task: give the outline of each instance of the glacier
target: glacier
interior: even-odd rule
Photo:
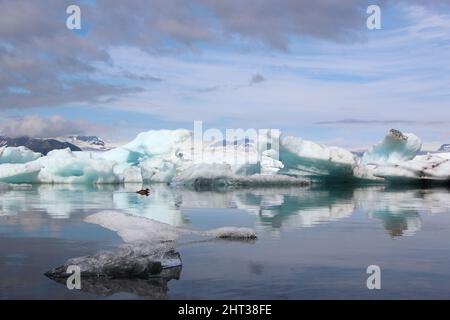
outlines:
[[[0,148],[0,182],[16,184],[85,184],[89,185],[133,183],[154,183],[159,182],[201,188],[205,186],[250,186],[293,185],[300,186],[319,181],[370,183],[397,182],[441,182],[450,180],[450,153],[437,153],[426,155],[419,155],[423,143],[416,135],[391,129],[383,139],[360,157],[346,149],[324,145],[292,136],[284,136],[280,134],[268,134],[260,143],[231,144],[218,142],[195,141],[193,132],[185,129],[175,130],[152,130],[138,134],[134,140],[122,146],[103,152],[73,151],[69,149],[53,150],[44,156],[31,151],[24,147],[9,147],[5,146]],[[265,149],[264,145],[269,146],[272,138],[278,141]]]

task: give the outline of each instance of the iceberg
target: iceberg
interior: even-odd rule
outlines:
[[[304,176],[339,177],[353,177],[353,169],[357,163],[357,157],[349,151],[336,147],[329,147],[299,138],[291,136],[288,136],[281,140],[280,149],[280,160],[285,167],[279,172],[283,172],[295,175]]]
[[[44,157],[23,147],[14,148],[4,147],[0,148],[0,182],[11,183],[76,184],[89,184],[153,183],[160,182],[197,188],[223,186],[259,186],[288,185],[303,186],[311,182],[322,181],[382,182],[387,181],[449,181],[447,161],[450,157],[449,153],[437,153],[428,157],[418,156],[422,143],[418,137],[411,133],[403,133],[397,130],[390,130],[384,139],[366,152],[360,157],[349,151],[339,147],[327,146],[292,136],[273,134],[262,139],[264,143],[229,144],[225,143],[193,141],[193,132],[183,129],[175,130],[153,130],[141,133],[132,141],[123,146],[103,152],[73,151],[69,149],[53,150]],[[276,143],[270,144],[269,139],[278,139]],[[260,145],[270,145],[269,150]]]
[[[7,163],[13,164],[16,163],[24,163],[32,161],[41,158],[42,154],[32,151],[27,148],[22,146],[18,147],[10,147],[4,146],[0,148],[0,164]]]
[[[10,163],[0,164],[0,182],[7,183],[25,184],[28,183],[36,183],[40,182],[38,177],[40,172],[43,167],[39,164],[34,161],[33,162],[23,163],[24,164],[19,163],[13,164]]]
[[[378,144],[374,146],[362,156],[361,163],[363,164],[398,163],[404,161],[412,160],[417,154],[421,150],[422,144],[421,140],[415,135],[411,133],[403,133],[392,128],[382,141]]]
[[[374,175],[385,179],[392,182],[412,182],[416,181],[425,182],[446,182],[450,181],[450,160],[447,155],[433,154],[434,155],[419,156],[411,160],[393,164],[383,164],[376,167],[373,172]]]
[[[87,184],[94,184],[115,183],[120,182],[119,176],[114,173],[115,162],[98,159],[94,158],[90,153],[78,152],[73,152],[69,149],[63,149],[59,150],[54,150],[50,152],[45,156],[35,161],[42,166],[38,178],[41,183],[63,183],[74,184],[78,183]]]
[[[102,251],[92,256],[86,256],[69,259],[65,264],[52,270],[48,271],[45,275],[51,278],[66,278],[71,274],[65,273],[70,265],[79,266],[82,277],[97,277],[120,278],[149,278],[153,276],[160,275],[164,269],[181,265],[180,254],[176,252],[172,246],[164,244],[149,246],[143,244],[139,245],[126,245],[121,247],[115,251]]]
[[[159,300],[164,300],[168,299],[168,282],[174,279],[179,280],[181,273],[181,267],[175,267],[173,268],[163,269],[161,273],[147,278],[114,278],[103,276],[88,277],[84,276],[82,282],[81,291],[100,296],[110,296],[117,293],[129,293],[133,295],[145,297],[146,299]],[[45,275],[56,282],[66,286],[67,277],[66,277],[64,266],[48,271]]]
[[[45,273],[47,277],[56,280],[66,279],[70,275],[66,272],[69,266],[79,266],[82,278],[132,279],[136,278],[145,279],[168,276],[166,269],[181,268],[182,264],[180,255],[175,249],[175,240],[183,235],[194,235],[213,238],[214,239],[251,241],[257,238],[254,229],[239,227],[225,227],[204,231],[179,228],[147,218],[135,216],[118,211],[102,211],[84,218],[86,222],[96,224],[116,232],[125,243],[114,251],[103,251],[91,256],[86,256],[69,259],[66,263]]]
[[[284,175],[265,174],[239,175],[234,173],[230,165],[226,164],[195,164],[181,172],[179,175],[174,178],[173,183],[175,185],[179,185],[190,186],[200,190],[203,187],[244,186],[258,186],[293,185],[302,186],[307,185],[305,181],[301,179]]]

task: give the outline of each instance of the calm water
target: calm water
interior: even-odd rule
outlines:
[[[30,189],[0,192],[0,299],[30,298],[35,299],[108,299],[185,298],[278,299],[365,298],[450,298],[450,193],[448,189],[391,188],[383,186],[360,188],[341,187],[266,189],[250,189],[226,192],[179,190],[161,186],[153,186],[154,191],[148,198],[132,193],[137,187],[110,187],[36,186]],[[92,254],[104,249],[114,249],[123,242],[114,232],[83,221],[85,216],[105,209],[120,210],[185,228],[206,229],[224,226],[244,226],[254,228],[260,237],[253,243],[220,241],[179,244],[178,249],[184,262],[178,280],[119,280],[91,283],[83,291],[69,290],[64,285],[46,278],[43,273],[62,264],[69,258]],[[368,290],[366,286],[366,267],[373,264],[380,265],[382,274],[382,290]]]

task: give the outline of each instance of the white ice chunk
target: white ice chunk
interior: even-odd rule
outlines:
[[[27,183],[34,183],[39,182],[38,176],[41,169],[43,166],[35,161],[27,163],[21,164],[0,164],[0,182],[11,183],[16,183],[20,184]]]
[[[115,161],[118,163],[126,163],[135,165],[142,161],[156,156],[167,155],[175,157],[177,156],[177,152],[181,146],[191,143],[191,132],[183,129],[179,129],[175,130],[163,130],[142,132],[132,141],[125,145],[100,154],[99,156],[103,159]]]
[[[389,132],[381,142],[373,147],[363,155],[361,162],[363,164],[396,163],[413,159],[421,149],[422,143],[418,137],[411,133],[403,133],[397,130],[391,129]]]
[[[247,240],[256,239],[256,234],[254,230],[250,228],[240,227],[223,227],[215,229],[208,231],[206,231],[205,234],[216,238],[223,239],[238,239]]]
[[[22,146],[16,147],[10,147],[4,146],[0,148],[0,164],[7,163],[24,163],[32,161],[37,159],[43,155],[32,151],[27,148]]]
[[[233,179],[234,175],[230,165],[226,164],[207,164],[195,164],[189,167],[176,176],[174,180],[175,184],[195,185],[218,184],[222,183],[226,184]]]
[[[143,181],[141,171],[142,170],[138,167],[128,167],[123,171],[122,178],[121,180],[125,183],[142,183]]]
[[[194,235],[219,238],[224,239],[256,239],[256,234],[254,230],[248,228],[230,227],[202,231],[179,228],[147,218],[134,216],[118,211],[102,211],[84,218],[86,222],[97,224],[116,232],[126,243],[140,243],[145,242],[152,243],[156,243],[168,241],[173,241],[183,235]]]
[[[275,150],[271,149],[270,150],[266,150],[262,152],[261,161],[261,174],[277,174],[280,169],[284,168],[284,166],[282,162],[276,159],[277,154]]]
[[[181,129],[175,130],[167,130],[149,131],[140,133],[134,140],[122,147],[127,150],[131,150],[145,155],[152,155],[150,156],[165,154],[169,153],[176,150],[178,146],[183,144],[187,142],[190,143],[191,137],[191,133],[189,130]]]
[[[230,165],[226,164],[196,164],[186,169],[176,176],[173,182],[176,185],[184,185],[197,187],[212,186],[256,186],[291,185],[306,185],[307,183],[302,179],[285,175],[269,174],[238,175],[233,173]]]
[[[43,157],[35,161],[40,164],[42,168],[39,173],[39,182],[44,183],[91,184],[117,183],[120,182],[120,178],[114,173],[115,162],[97,159],[93,158],[91,153],[87,152],[73,152],[69,149],[62,149],[60,150],[54,150],[48,153],[46,157]]]
[[[141,169],[143,181],[150,182],[164,182],[168,183],[171,182],[176,173],[176,165],[172,162],[159,157],[152,158],[143,161],[138,165]]]
[[[433,154],[434,159],[414,158],[421,147],[421,142],[415,135],[408,133],[404,134],[396,130],[391,130],[384,140],[365,153],[361,159],[349,151],[336,147],[329,147],[299,138],[289,136],[279,140],[279,132],[275,131],[262,136],[262,142],[238,144],[223,144],[200,142],[199,149],[192,141],[193,134],[187,130],[180,129],[143,132],[128,144],[102,153],[82,152],[73,152],[68,149],[51,151],[44,157],[25,148],[0,148],[0,182],[19,183],[99,184],[161,182],[195,186],[252,185],[279,185],[286,184],[303,185],[302,178],[306,177],[311,180],[317,178],[343,181],[355,178],[376,181],[404,178],[413,179],[448,180],[448,168],[445,160],[449,160],[450,156],[443,154]]]
[[[386,164],[378,166],[374,169],[374,175],[384,178],[391,181],[416,181],[420,180],[433,181],[450,181],[450,159],[444,155],[444,157],[437,155],[428,155],[426,156],[421,156],[417,157],[412,160],[394,164]]]
[[[116,232],[126,243],[139,242],[145,241],[154,243],[168,241],[172,241],[178,238],[182,230],[164,223],[158,222],[154,220],[135,216],[123,213],[119,211],[102,211],[85,218],[85,221],[90,223],[97,224],[103,227]]]
[[[307,176],[335,176],[348,177],[353,176],[353,168],[357,162],[356,156],[349,151],[336,147],[329,147],[299,138],[291,136],[287,136],[281,140],[280,153],[280,159],[284,166],[283,172]]]

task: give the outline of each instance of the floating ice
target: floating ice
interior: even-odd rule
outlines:
[[[125,243],[142,242],[147,242],[154,243],[172,241],[176,239],[182,234],[188,232],[183,229],[174,227],[170,225],[142,217],[139,217],[123,213],[119,211],[102,211],[85,218],[85,221],[90,223],[97,224],[103,227],[116,232],[122,239]]]
[[[20,164],[11,164],[7,163],[3,164],[0,164],[0,182],[9,183],[16,183],[20,184],[27,183],[36,183],[40,182],[38,177],[41,170],[44,167],[40,164],[33,161],[28,163]]]
[[[150,278],[113,278],[104,276],[102,277],[88,277],[84,276],[82,280],[82,285],[80,290],[88,293],[103,296],[110,296],[117,293],[129,293],[133,295],[146,297],[146,299],[157,300],[168,299],[168,282],[173,279],[180,279],[181,267],[178,267],[163,269],[159,275],[151,275]],[[45,273],[47,277],[65,286],[66,286],[67,276],[64,272],[65,265]]]
[[[353,169],[357,162],[357,157],[350,152],[344,149],[336,147],[328,147],[309,141],[304,140],[296,137],[289,136],[282,139],[280,147],[280,160],[283,164],[285,168],[280,171],[303,176],[353,177]]]
[[[413,159],[421,149],[422,143],[418,137],[411,133],[403,133],[397,130],[391,129],[382,142],[374,146],[364,154],[361,160],[362,164],[371,164],[396,163]]]
[[[140,166],[143,181],[152,182],[164,182],[168,183],[172,181],[176,174],[176,167],[175,163],[171,162],[171,161],[160,158],[152,158],[143,161],[139,163],[139,168]]]
[[[24,163],[32,161],[37,159],[43,155],[32,151],[27,148],[22,146],[18,147],[10,147],[4,146],[0,148],[0,164],[7,163]]]
[[[215,229],[204,232],[205,235],[208,235],[219,239],[242,240],[252,240],[257,238],[255,231],[253,229],[241,227],[223,227]]]
[[[360,158],[349,151],[336,147],[329,147],[292,136],[282,137],[274,149],[265,150],[258,144],[249,143],[234,145],[201,142],[198,149],[192,138],[193,134],[187,130],[171,130],[149,131],[140,134],[128,144],[105,152],[73,152],[68,149],[51,151],[43,157],[24,148],[0,148],[0,182],[13,183],[94,184],[142,183],[161,182],[198,187],[210,186],[301,185],[313,180],[353,181],[416,180],[449,180],[448,167],[445,160],[450,159],[450,155],[445,153],[435,154],[429,159],[415,157],[421,147],[421,141],[413,134],[391,130],[383,141],[373,147]]]
[[[393,164],[383,164],[376,167],[372,173],[376,176],[381,177],[387,180],[396,182],[415,181],[435,181],[439,182],[450,181],[450,160],[447,155],[437,154],[433,154],[433,155],[419,156],[411,160]]]
[[[86,222],[97,224],[116,232],[123,240],[125,244],[115,251],[103,251],[91,256],[86,256],[70,259],[63,265],[47,272],[46,276],[55,279],[63,279],[69,276],[66,272],[69,266],[74,265],[80,267],[81,277],[104,277],[113,279],[122,278],[147,278],[164,275],[163,270],[170,268],[181,267],[181,259],[179,253],[175,251],[174,242],[179,236],[188,234],[231,240],[256,240],[256,234],[253,229],[236,227],[226,227],[204,231],[183,229],[142,217],[138,217],[117,211],[102,211],[84,218]]]
[[[66,183],[70,184],[74,183],[91,184],[99,184],[120,182],[119,177],[114,172],[115,162],[96,159],[89,153],[81,152],[73,152],[69,149],[63,149],[61,150],[54,150],[48,153],[46,157],[43,157],[35,161],[42,165],[42,168],[39,174],[39,181],[43,183]]]
[[[265,174],[239,175],[234,173],[229,164],[196,164],[189,167],[180,173],[173,181],[173,185],[178,185],[191,186],[197,188],[207,187],[236,186],[265,186],[290,185],[305,186],[307,183],[302,179],[285,175]]]
[[[266,150],[262,152],[261,161],[260,163],[261,167],[261,174],[273,175],[277,174],[280,169],[284,168],[284,164],[280,161],[276,159],[276,151],[272,149],[268,150]]]
[[[173,279],[180,279],[181,267],[176,267],[174,268],[163,269],[160,274],[151,276],[150,278],[113,278],[104,276],[102,277],[88,277],[84,276],[82,279],[81,291],[101,296],[110,296],[117,293],[129,293],[136,296],[141,296],[153,300],[168,300],[168,282]],[[67,278],[68,274],[64,273],[65,265],[47,272],[46,276],[62,285],[66,286]]]
[[[228,227],[203,231],[179,228],[147,218],[134,216],[118,211],[102,211],[84,218],[86,222],[93,223],[116,232],[126,243],[156,243],[174,241],[182,235],[193,235],[233,240],[234,239],[256,239],[256,234],[254,230],[249,228],[235,227]]]
[[[85,256],[70,259],[63,265],[47,272],[46,275],[51,278],[67,278],[70,274],[66,273],[68,267],[72,265],[79,266],[82,277],[97,277],[120,278],[147,278],[161,274],[163,269],[175,267],[181,265],[180,255],[175,251],[173,247],[167,244],[158,244],[150,246],[143,244],[137,245],[126,245],[121,247],[115,251],[102,251],[92,256]]]

